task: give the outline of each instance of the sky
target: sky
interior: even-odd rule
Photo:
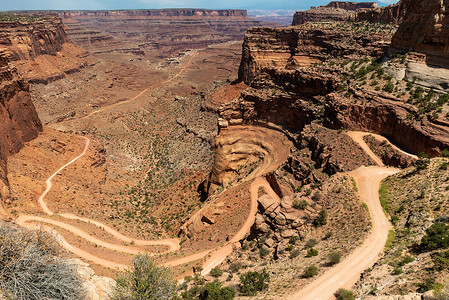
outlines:
[[[274,9],[295,10],[304,10],[308,9],[312,6],[326,5],[331,0],[211,0],[116,0],[0,0],[0,10],[100,10],[123,9],[148,9],[171,8],[195,8],[218,9],[246,9],[250,10],[255,9],[276,10]],[[398,0],[377,0],[380,7],[398,2]],[[370,0],[351,0],[357,2],[365,2]]]

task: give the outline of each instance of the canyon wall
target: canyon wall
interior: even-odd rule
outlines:
[[[412,2],[411,0],[400,0],[398,3],[384,7],[379,7],[367,10],[359,11],[356,19],[361,21],[366,20],[366,21],[383,23],[400,24],[402,23],[407,13],[409,7]]]
[[[84,66],[85,62],[86,51],[76,46],[70,42],[64,30],[64,26],[60,18],[54,15],[36,15],[38,16],[29,15],[23,18],[28,18],[29,21],[0,22],[0,47],[11,62],[23,77],[33,82],[46,81],[63,76]]]
[[[370,9],[377,9],[378,7],[375,2],[366,2],[360,3],[354,2],[332,1],[328,5],[316,7],[312,7],[312,8],[306,11],[299,11],[294,14],[292,25],[294,26],[303,24],[307,22],[316,22],[325,20],[334,21],[346,21],[355,20],[358,12]]]
[[[0,50],[0,202],[0,215],[5,213],[2,207],[3,200],[9,196],[9,187],[7,178],[6,161],[7,157],[17,152],[22,148],[24,143],[36,137],[41,130],[42,132],[42,126],[30,97],[28,85],[25,81],[20,78],[16,70],[9,61],[9,57],[4,51]]]
[[[407,15],[392,40],[392,50],[396,52],[403,52],[414,51],[426,54],[428,64],[445,67],[449,66],[449,57],[448,53],[449,47],[449,20],[448,15],[449,1],[433,0],[414,0],[410,2]]]
[[[336,57],[348,59],[363,55],[376,57],[385,52],[389,46],[392,32],[367,32],[362,28],[353,28],[348,23],[338,27],[338,24],[331,24],[321,24],[317,26],[305,24],[299,27],[273,28],[266,27],[252,28],[248,30],[243,44],[242,57],[239,73],[239,79],[247,84],[257,85],[257,81],[261,81],[263,85],[267,85],[267,81],[271,81],[278,75],[282,76],[281,80],[287,80],[288,82],[297,81],[293,88],[308,88],[309,81],[298,87],[299,81],[304,81],[303,76],[280,75],[285,72],[295,74],[294,70],[300,69],[303,73],[301,68],[325,61],[329,57]],[[315,84],[309,88],[316,88]]]
[[[159,57],[166,57],[190,49],[198,49],[205,48],[209,45],[232,41],[240,41],[249,27],[264,25],[261,21],[257,21],[248,17],[246,10],[216,10],[194,9],[162,9],[160,10],[134,10],[112,11],[73,11],[60,13],[64,23],[68,26],[67,31],[71,39],[77,44],[88,50],[95,52],[107,53],[111,52],[130,53],[144,56],[156,53]]]
[[[295,27],[277,28],[255,28],[248,30],[243,47],[242,59],[238,77],[251,87],[241,94],[241,99],[224,105],[221,110],[221,127],[240,124],[272,124],[287,132],[299,132],[314,119],[322,119],[325,126],[335,129],[361,130],[381,134],[389,138],[408,151],[416,154],[424,152],[432,156],[440,155],[442,150],[449,149],[449,127],[445,124],[428,117],[412,120],[410,116],[418,115],[418,108],[402,101],[395,95],[379,90],[362,88],[357,81],[351,81],[351,71],[340,66],[342,59],[356,61],[381,57],[387,50],[396,29],[395,25],[388,25],[390,29],[377,30],[384,27],[374,24],[362,29],[344,22],[336,23],[310,23]],[[349,86],[348,92],[343,91]]]

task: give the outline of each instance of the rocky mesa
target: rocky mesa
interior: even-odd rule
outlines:
[[[87,52],[70,42],[64,30],[64,26],[61,20],[57,15],[36,13],[36,14],[31,13],[23,16],[16,16],[17,21],[4,21],[0,22],[1,31],[0,34],[0,47],[4,50],[5,54],[17,69],[20,74],[30,81],[39,82],[43,82],[64,76],[65,73],[69,73],[77,70],[85,65],[84,58]]]

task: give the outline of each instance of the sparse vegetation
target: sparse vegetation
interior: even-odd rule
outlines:
[[[329,261],[329,264],[332,265],[338,264],[340,262],[342,255],[340,251],[334,251],[330,253],[328,257]]]
[[[308,266],[304,271],[302,277],[305,278],[310,278],[316,276],[318,273],[318,268],[314,265],[310,265],[312,266]]]
[[[84,292],[82,288],[82,282],[77,273],[76,266],[69,261],[67,256],[58,243],[55,237],[42,230],[29,230],[5,223],[0,221],[0,290],[13,299],[84,299]]]
[[[125,271],[118,275],[116,287],[113,298],[117,300],[138,299],[177,299],[177,285],[169,268],[158,265],[149,255],[143,254],[138,254],[133,260],[131,270]]]
[[[354,300],[355,298],[355,297],[352,291],[347,290],[343,289],[339,289],[340,290],[336,290],[338,291],[334,293],[334,297],[335,296],[337,300]]]
[[[248,272],[241,276],[240,277],[240,292],[244,295],[249,296],[253,296],[257,294],[257,292],[262,291],[268,289],[268,283],[270,280],[269,274],[268,274],[265,269],[261,273],[256,271],[252,272]]]

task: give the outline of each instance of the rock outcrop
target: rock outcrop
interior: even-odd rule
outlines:
[[[427,55],[426,63],[432,65],[445,67],[449,66],[449,57],[448,53],[449,37],[449,21],[448,14],[449,2],[437,0],[414,0],[409,3],[407,14],[398,30],[392,40],[392,51],[397,52],[404,52],[413,51],[425,54]]]
[[[252,86],[257,84],[258,78],[266,86],[267,81],[274,81],[276,76],[279,82],[287,80],[290,85],[297,89],[305,88],[322,91],[317,85],[322,84],[328,86],[318,72],[314,74],[305,71],[300,68],[316,63],[322,62],[332,57],[347,58],[355,58],[362,55],[376,57],[388,50],[392,33],[377,31],[368,32],[362,28],[354,28],[348,23],[322,23],[317,24],[306,24],[296,27],[272,28],[252,28],[247,31],[243,47],[241,64],[239,71],[239,79]],[[309,81],[316,81],[316,84]],[[336,78],[340,74],[335,74]]]
[[[384,7],[379,7],[367,10],[359,11],[357,14],[356,19],[361,21],[362,20],[373,22],[383,23],[400,24],[402,23],[410,5],[414,1],[406,0],[400,0],[398,3]]]
[[[299,11],[294,14],[292,25],[294,26],[303,24],[307,22],[317,22],[326,20],[329,21],[348,21],[355,20],[358,12],[370,9],[374,9],[378,8],[377,3],[375,2],[365,2],[359,3],[355,2],[351,2],[332,1],[328,5],[316,7],[312,7],[310,10],[304,11]]]
[[[60,18],[55,15],[49,14],[28,14],[23,17],[25,21],[6,22],[4,21],[0,22],[0,47],[4,50],[5,54],[14,65],[22,76],[32,82],[45,82],[63,77],[67,73],[71,73],[86,65],[85,59],[86,51],[76,46],[70,42],[64,30],[64,26]]]
[[[9,190],[8,181],[6,175],[6,158],[10,155],[16,153],[22,148],[24,143],[36,137],[41,130],[42,132],[42,126],[30,97],[28,84],[18,76],[16,69],[9,63],[8,55],[4,52],[0,50],[0,147],[0,199],[1,204],[5,198],[9,197]],[[5,213],[0,204],[0,214]]]

